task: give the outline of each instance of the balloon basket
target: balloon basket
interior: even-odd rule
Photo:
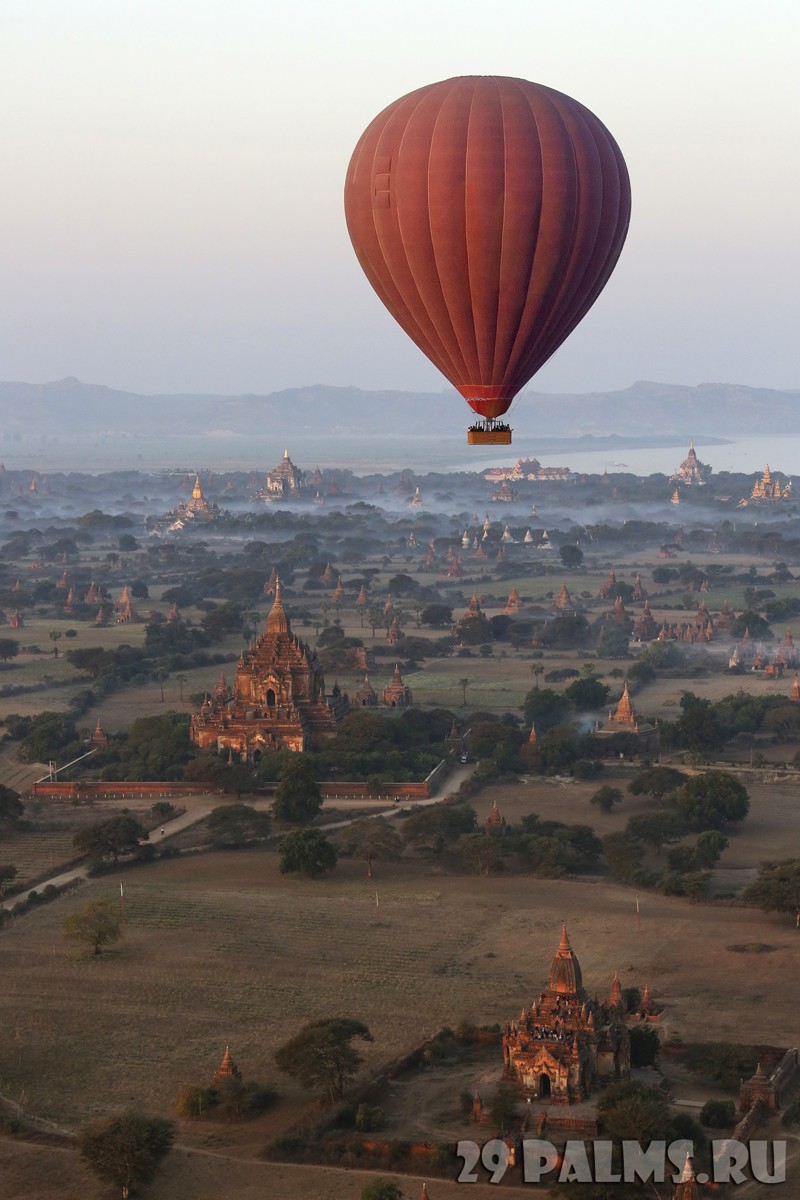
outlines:
[[[512,441],[512,433],[511,429],[499,430],[480,430],[470,429],[468,432],[468,444],[473,445],[510,445]]]

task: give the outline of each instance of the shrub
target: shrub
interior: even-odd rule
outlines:
[[[363,1103],[358,1105],[356,1112],[354,1124],[356,1129],[362,1132],[376,1132],[383,1128],[385,1121],[385,1115],[384,1110],[380,1107],[374,1107]]]
[[[176,1100],[176,1114],[182,1118],[195,1118],[203,1114],[216,1105],[218,1097],[215,1088],[193,1085],[183,1085],[179,1090]]]
[[[700,1120],[702,1124],[710,1128],[717,1129],[732,1127],[736,1120],[736,1112],[734,1102],[730,1100],[717,1100],[711,1099],[705,1103],[700,1113]]]

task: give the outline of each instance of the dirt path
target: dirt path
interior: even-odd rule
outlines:
[[[219,806],[221,799],[218,795],[199,796],[192,795],[184,797],[175,796],[172,801],[185,807],[185,811],[178,816],[165,821],[151,830],[150,839],[154,846],[167,841],[172,837],[207,818],[214,809]],[[458,792],[462,782],[469,778],[475,768],[475,764],[459,766],[430,797],[413,802],[415,807],[428,806],[435,804]],[[341,811],[353,811],[352,817],[321,825],[322,830],[338,830],[358,819],[359,812],[366,809],[374,813],[376,803],[374,799],[367,798],[337,799],[329,801],[328,807]],[[57,874],[37,884],[36,890],[40,892],[47,886],[63,887],[78,880],[86,880],[86,867],[81,865]],[[272,812],[273,799],[252,799],[248,801],[257,811]],[[393,820],[397,817],[404,805],[392,805],[380,810],[379,814]],[[0,908],[12,909],[21,897],[17,895],[0,902]]]

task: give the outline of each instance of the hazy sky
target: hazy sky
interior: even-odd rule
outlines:
[[[342,212],[342,184],[351,151],[367,123],[392,100],[424,84],[459,74],[519,75],[569,93],[593,110],[615,135],[629,166],[634,200],[630,234],[616,271],[593,311],[531,383],[537,390],[578,391],[624,387],[639,378],[684,383],[722,381],[800,388],[800,89],[797,66],[800,20],[798,0],[675,0],[663,5],[644,0],[404,0],[390,5],[364,0],[2,0],[0,6],[2,133],[2,304],[0,308],[0,379],[44,381],[69,375],[139,391],[265,392],[319,382],[373,388],[439,390],[447,384],[389,317],[363,277],[348,240]]]

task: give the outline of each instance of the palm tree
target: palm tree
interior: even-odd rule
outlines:
[[[164,696],[164,681],[169,677],[169,671],[164,667],[158,667],[153,671],[154,678],[160,683],[161,702],[163,703],[165,699]]]
[[[183,702],[184,696],[183,690],[184,684],[187,680],[188,676],[184,672],[180,672],[176,674],[176,679],[179,683],[180,693],[180,701]]]
[[[539,676],[543,673],[544,669],[542,665],[537,663],[532,666],[531,670],[535,680],[535,686],[538,691],[539,685]]]
[[[463,677],[458,680],[459,685],[462,689],[463,703],[463,707],[467,708],[466,707],[466,692],[470,682],[469,678]]]

